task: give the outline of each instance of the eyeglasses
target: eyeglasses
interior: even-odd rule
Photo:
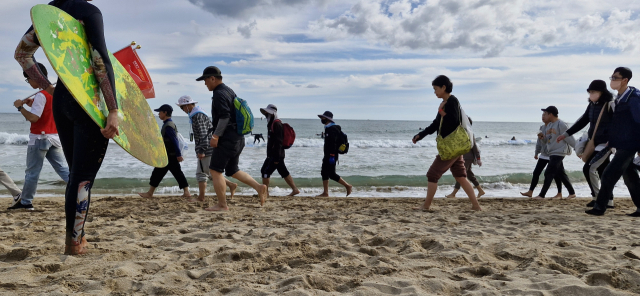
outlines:
[[[618,77],[612,76],[608,78],[612,81],[624,80],[623,79],[625,78],[621,77]]]
[[[26,77],[25,82],[29,83],[29,79],[31,78],[27,78]]]

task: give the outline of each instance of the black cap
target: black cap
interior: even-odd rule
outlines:
[[[587,90],[588,91],[599,91],[603,93],[607,91],[608,91],[606,82],[602,80],[593,80],[590,84]]]
[[[172,113],[173,109],[170,105],[166,104],[163,105],[156,109],[154,111],[158,112],[163,111],[170,113],[168,114]]]
[[[210,66],[206,68],[205,68],[202,76],[196,79],[196,81],[201,81],[208,77],[215,76],[222,76],[221,72],[219,68],[214,66]]]
[[[318,117],[322,119],[326,119],[332,122],[333,122],[333,113],[329,111],[325,111],[322,115],[318,115]]]
[[[554,106],[550,106],[545,109],[541,109],[541,110],[546,112],[552,114],[557,117],[559,112],[558,113],[558,109]]]

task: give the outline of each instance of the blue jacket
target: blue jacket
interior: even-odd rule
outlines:
[[[609,132],[609,146],[618,149],[636,151],[640,150],[640,91],[634,87],[629,87],[630,91],[625,96],[621,97],[618,103],[616,104],[611,125]]]

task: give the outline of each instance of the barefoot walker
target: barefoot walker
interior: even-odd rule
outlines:
[[[213,149],[209,144],[212,136],[211,132],[212,128],[212,124],[210,119],[201,107],[195,105],[199,102],[194,101],[188,96],[182,96],[178,101],[177,105],[186,113],[188,114],[192,129],[191,138],[195,143],[195,150],[197,158],[196,171],[196,177],[199,187],[199,193],[197,199],[190,199],[189,202],[205,202],[205,197],[207,184],[207,180],[212,178],[208,167],[211,160]],[[231,192],[230,199],[234,196],[237,184],[231,182],[225,178],[226,185],[230,188]]]
[[[451,94],[453,85],[447,76],[439,75],[432,83],[435,95],[439,98],[443,100],[439,107],[438,114],[429,127],[425,128],[422,132],[414,136],[412,140],[414,144],[423,139],[426,136],[438,132],[437,142],[438,152],[439,153],[427,173],[428,183],[427,196],[423,205],[415,209],[429,210],[437,189],[437,185],[438,181],[447,170],[451,171],[454,177],[468,196],[474,210],[481,210],[472,186],[467,179],[464,160],[462,155],[470,151],[472,147],[471,140],[472,135],[469,135],[462,125],[462,110],[459,102],[457,98]]]
[[[214,148],[209,167],[218,200],[216,205],[206,209],[210,211],[224,211],[228,210],[226,198],[226,185],[223,173],[240,181],[254,188],[258,193],[261,205],[265,204],[267,193],[267,186],[259,184],[250,176],[239,169],[238,165],[240,156],[245,145],[244,134],[249,134],[251,129],[243,123],[238,123],[237,112],[242,116],[250,116],[252,121],[252,114],[244,114],[240,111],[245,111],[240,100],[236,95],[233,90],[223,83],[221,71],[217,67],[211,66],[204,69],[203,75],[195,80],[204,82],[209,91],[213,91],[212,102],[212,113],[213,135],[209,145]]]
[[[336,167],[339,158],[339,154],[348,152],[348,143],[345,135],[342,131],[340,126],[335,124],[333,120],[333,112],[327,111],[323,114],[318,116],[325,127],[324,148],[323,146],[324,156],[322,161],[321,174],[323,182],[323,193],[316,197],[328,197],[329,195],[328,191],[329,179],[333,180],[344,186],[346,191],[346,196],[350,195],[352,191],[352,185],[349,184],[336,173]]]
[[[182,198],[189,198],[191,197],[187,180],[183,172],[180,163],[184,160],[182,153],[181,146],[178,139],[178,131],[176,126],[171,117],[172,116],[173,108],[169,104],[165,104],[154,110],[154,111],[158,112],[158,116],[163,122],[161,132],[165,146],[166,151],[169,160],[168,165],[162,168],[154,168],[150,180],[148,192],[138,194],[144,198],[152,198],[155,191],[169,170],[178,183],[179,188],[183,190]]]
[[[270,104],[265,108],[261,108],[260,111],[267,119],[268,136],[267,145],[267,156],[261,169],[263,184],[269,186],[271,174],[277,169],[282,178],[284,178],[285,182],[291,187],[292,191],[288,196],[294,196],[300,193],[296,186],[292,177],[286,167],[284,162],[285,154],[285,149],[289,148],[292,143],[284,143],[285,139],[285,124],[278,118],[277,111],[277,106]]]

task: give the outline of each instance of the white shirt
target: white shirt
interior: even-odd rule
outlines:
[[[43,135],[41,134],[37,134],[29,133],[29,140],[28,145],[35,145],[35,139],[48,139],[52,145],[58,148],[62,148],[58,134],[47,134]],[[46,97],[42,93],[38,93],[34,98],[33,103],[29,112],[39,117],[41,117],[45,107],[46,103]]]
[[[639,156],[635,158],[633,162],[636,166],[640,166],[640,156]]]

